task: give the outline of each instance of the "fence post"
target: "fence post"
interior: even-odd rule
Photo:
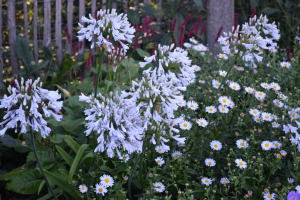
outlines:
[[[58,65],[59,67],[62,61],[62,47],[61,30],[61,18],[62,4],[61,0],[57,0],[55,1],[56,7],[56,11],[55,28],[55,29],[56,48],[57,62]]]
[[[91,6],[92,8],[91,7],[92,11],[92,15],[95,19],[96,8],[97,10],[96,5],[96,0],[92,0]],[[93,55],[92,60],[92,65],[95,69],[96,67],[96,57],[97,56]],[[93,53],[97,52],[96,51],[96,44],[92,50]],[[95,42],[95,38],[93,38],[93,42]]]
[[[38,4],[38,0],[34,0],[34,14],[33,29],[33,39],[34,53],[34,57],[35,63],[38,63],[38,44],[37,33],[37,29],[38,13],[37,8]]]
[[[43,46],[48,47],[46,48],[50,49],[51,43],[51,0],[44,0],[44,24],[43,41]]]
[[[103,7],[102,5],[102,10],[105,10],[106,9],[106,5],[104,5]],[[102,4],[105,4],[107,1],[106,0],[102,0]]]
[[[0,23],[1,21],[0,26],[0,34],[1,32],[0,39],[0,46],[2,49],[2,0],[0,0]],[[0,55],[0,85],[3,83],[3,62],[2,55]],[[2,92],[1,87],[0,86],[0,94],[1,96]]]
[[[71,57],[72,55],[72,41],[73,25],[73,0],[68,0],[67,9],[67,26],[70,37],[70,39],[71,43],[69,44],[67,39],[66,45],[67,43],[66,47],[67,45],[66,49],[66,53],[70,55]]]
[[[16,31],[15,12],[15,0],[8,0],[7,4],[8,4],[7,10],[8,26],[9,41],[10,49],[10,53],[12,72],[12,76],[17,75],[18,71],[18,66],[19,66],[18,62],[18,58],[16,50]]]
[[[84,16],[85,16],[85,0],[79,0],[79,20],[82,25],[84,25],[83,21],[82,23],[81,21],[81,17]],[[79,42],[78,60],[81,60],[82,59],[84,54],[85,40]]]
[[[23,0],[24,16],[24,24],[25,38],[27,42],[29,42],[28,29],[28,19],[27,4],[27,0]]]

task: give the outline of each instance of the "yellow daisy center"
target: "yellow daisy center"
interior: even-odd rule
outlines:
[[[217,87],[221,86],[219,85],[221,84],[216,84]]]
[[[295,114],[293,113],[290,115],[293,117],[295,117]]]
[[[270,117],[266,115],[265,118],[268,119]]]
[[[158,184],[157,189],[161,189],[161,186],[159,185]]]
[[[208,183],[210,181],[206,179],[205,182]]]
[[[244,163],[240,161],[239,163],[240,165],[244,165]]]
[[[226,103],[228,101],[225,99],[223,99],[223,102]]]
[[[189,125],[186,123],[182,126],[187,127]]]
[[[222,108],[222,111],[225,111],[225,108]]]
[[[158,160],[158,163],[161,163],[161,160]]]
[[[83,186],[80,188],[83,190],[87,189]]]
[[[216,148],[219,146],[216,144],[213,146]]]
[[[276,122],[275,124],[274,122],[273,126],[277,126]]]
[[[223,73],[221,74],[224,76],[227,74]]]
[[[226,56],[224,55],[220,55],[224,58]]]
[[[260,93],[258,94],[261,96],[264,94]]]
[[[284,66],[287,66],[287,63],[284,63]]]
[[[213,164],[211,163],[213,162],[208,162],[209,165]]]
[[[272,198],[273,197],[270,193],[268,196],[268,198]]]
[[[191,103],[191,107],[194,107],[193,103],[192,105]]]
[[[267,147],[269,147],[269,144],[267,143],[264,145]]]
[[[211,109],[210,107],[209,111],[213,111],[212,107]]]
[[[200,122],[200,124],[204,124],[204,122]]]
[[[223,180],[223,183],[227,183],[227,181],[225,180]]]
[[[267,87],[269,86],[265,84],[264,86]]]
[[[163,150],[160,148],[157,150],[160,152]]]
[[[253,111],[253,113],[257,114],[258,112],[257,111]]]
[[[177,154],[174,156],[177,158],[180,156]]]
[[[242,142],[239,144],[242,146],[244,146],[244,143]]]
[[[233,86],[234,89],[238,88],[236,87],[238,86]]]
[[[103,191],[103,188],[101,188],[97,189],[101,192]]]
[[[109,183],[110,181],[107,177],[105,180],[106,183]]]
[[[276,142],[275,145],[277,148],[279,146]]]
[[[260,121],[260,118],[257,118],[257,121]]]
[[[123,159],[124,160],[128,159],[124,156]]]

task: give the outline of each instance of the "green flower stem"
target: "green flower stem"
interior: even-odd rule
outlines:
[[[55,200],[58,200],[51,187],[45,175],[42,167],[37,154],[35,144],[34,136],[32,128],[30,126],[31,139],[33,151],[34,154],[39,167],[43,177],[47,186]]]
[[[99,66],[97,74],[96,82],[95,87],[94,97],[96,98],[97,96],[97,91],[100,75],[101,77],[101,70],[103,58],[105,49],[104,50],[104,46],[103,48],[102,46],[101,53],[99,61]]]

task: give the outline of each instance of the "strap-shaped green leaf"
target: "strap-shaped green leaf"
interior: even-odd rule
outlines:
[[[70,183],[72,179],[74,173],[83,154],[84,152],[88,146],[88,144],[84,144],[80,146],[79,150],[78,150],[75,158],[72,164],[68,178],[68,182]]]
[[[65,180],[50,172],[46,170],[44,170],[44,172],[47,178],[51,183],[56,185],[67,193],[75,199],[78,200],[76,199],[80,200],[81,199],[76,191],[79,190],[70,184]]]
[[[56,145],[55,146],[56,148],[59,153],[62,157],[67,163],[71,168],[71,166],[74,160],[73,159],[73,158],[60,147]]]
[[[66,136],[64,140],[75,153],[77,153],[78,149],[79,151],[80,145],[69,136]]]

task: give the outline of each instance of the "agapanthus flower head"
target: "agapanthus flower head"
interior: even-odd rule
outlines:
[[[12,128],[16,130],[19,125],[21,128],[21,133],[27,133],[27,126],[29,126],[35,131],[40,132],[41,136],[44,138],[50,134],[51,130],[47,125],[47,121],[43,118],[53,116],[57,121],[61,121],[62,117],[60,111],[63,105],[63,101],[58,101],[62,96],[56,91],[51,91],[42,88],[42,83],[39,78],[34,81],[29,78],[25,83],[22,77],[20,85],[16,79],[12,79],[12,84],[7,89],[10,95],[9,96],[5,95],[0,101],[0,108],[4,108],[7,109],[4,118],[3,116],[4,121],[0,123],[0,126],[4,127],[0,132],[0,136],[4,136],[6,130]]]
[[[87,129],[85,132],[88,137],[92,131],[96,132],[99,135],[97,139],[98,145],[94,151],[97,152],[102,152],[106,150],[108,156],[113,158],[115,149],[120,157],[118,149],[122,147],[124,151],[126,151],[130,154],[135,151],[140,152],[142,147],[142,140],[144,128],[143,127],[143,120],[140,114],[139,110],[136,109],[136,105],[129,101],[124,102],[124,99],[117,94],[113,95],[112,91],[108,97],[104,97],[99,93],[95,99],[93,96],[86,96],[82,93],[78,100],[85,102],[89,104],[89,108],[86,108],[84,112],[87,117],[85,118],[88,122],[86,124]]]
[[[84,16],[83,15],[80,21],[89,25],[85,27],[79,23],[80,30],[76,33],[80,34],[78,37],[80,42],[85,39],[91,42],[94,37],[97,38],[96,42],[92,42],[91,48],[93,48],[96,43],[100,47],[102,44],[109,53],[114,47],[113,42],[119,42],[126,53],[127,49],[129,49],[128,45],[124,44],[124,40],[131,44],[134,36],[135,30],[133,26],[128,22],[127,14],[122,13],[118,15],[115,9],[109,10],[102,10],[97,12],[97,21],[90,13],[89,19]]]

